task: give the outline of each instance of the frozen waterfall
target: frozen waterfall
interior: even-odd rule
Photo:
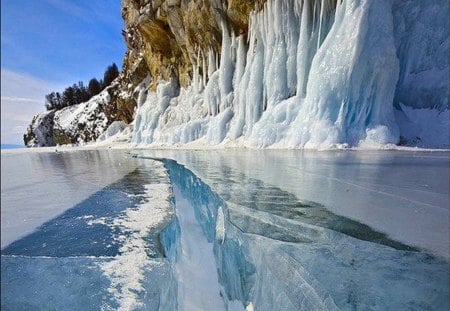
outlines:
[[[147,92],[148,84],[145,80],[137,89],[140,104],[136,112],[133,136],[133,143],[161,145],[188,144],[286,148],[379,147],[388,144],[402,144],[432,148],[449,148],[448,81],[448,56],[448,30],[448,14],[440,13],[433,19],[426,18],[437,10],[448,12],[448,3],[443,0],[422,2],[381,0],[377,1],[363,0],[268,0],[261,11],[251,13],[248,34],[237,36],[222,22],[222,46],[220,56],[212,51],[198,53],[194,64],[192,85],[186,89],[180,88],[175,81],[160,82],[155,92]],[[412,45],[424,39],[428,47]],[[415,20],[410,17],[414,12]]]

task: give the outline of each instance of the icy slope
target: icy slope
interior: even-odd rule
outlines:
[[[448,2],[441,2],[345,0],[336,2],[328,0],[316,1],[268,0],[260,12],[251,13],[248,36],[236,36],[222,20],[222,45],[220,55],[213,51],[199,51],[197,59],[193,64],[192,85],[181,89],[175,79],[167,82],[159,81],[155,91],[148,92],[148,83],[143,83],[134,90],[139,96],[134,126],[133,142],[139,144],[165,145],[184,144],[196,141],[200,144],[222,144],[257,147],[324,148],[346,146],[378,146],[390,143],[442,148],[448,146]],[[427,136],[431,132],[417,129],[424,116],[428,117],[425,124],[434,124],[437,119],[440,125],[436,127],[439,139]],[[400,109],[402,104],[414,109],[427,107],[428,111],[408,112],[408,123],[401,115],[393,112]],[[440,109],[435,113],[427,113],[432,108]],[[415,132],[425,137],[414,138]]]

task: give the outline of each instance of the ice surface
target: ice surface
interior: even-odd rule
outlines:
[[[62,169],[67,165],[66,179],[59,179],[59,189],[68,195],[80,185],[74,181],[77,176],[100,185],[108,169],[109,157],[122,167],[122,176],[53,216],[45,211],[45,222],[24,237],[14,236],[13,241],[2,249],[2,272],[1,302],[4,309],[42,309],[70,307],[74,310],[180,310],[188,309],[263,310],[413,309],[447,310],[449,306],[448,229],[449,154],[440,152],[342,152],[222,150],[208,151],[155,150],[135,151],[135,157],[120,151],[41,153],[41,159],[23,157],[21,166],[35,169],[38,176],[50,169],[38,164],[57,155],[62,162],[54,167]],[[2,187],[2,201],[30,202],[33,190],[39,193],[51,183],[45,180],[36,187],[21,193]],[[91,156],[102,160],[98,168],[83,172],[85,158]],[[2,214],[2,221],[11,221],[12,213]],[[50,191],[48,203],[57,196]],[[28,177],[25,170],[16,172]],[[14,184],[22,188],[23,180]],[[171,201],[172,186],[175,196]]]
[[[1,207],[1,247],[3,248],[18,238],[31,232],[46,221],[55,217],[107,185],[116,181],[137,167],[137,163],[129,160],[127,155],[122,152],[113,151],[105,152],[94,151],[33,153],[21,152],[9,153],[2,150],[1,157]]]
[[[177,256],[188,256],[189,252],[183,252],[183,234],[201,241],[198,232],[200,228],[208,242],[214,245],[213,249],[221,286],[221,293],[229,310],[235,307],[260,310],[332,310],[371,309],[375,310],[398,309],[448,309],[448,262],[429,255],[402,244],[381,236],[379,232],[345,217],[334,215],[316,203],[308,201],[300,201],[292,194],[258,180],[246,178],[244,173],[238,174],[233,168],[187,158],[188,166],[199,164],[195,171],[200,172],[214,185],[212,189],[190,171],[172,161],[166,161],[171,181],[182,196],[183,203],[177,209],[194,208],[195,219],[190,221],[189,231],[176,231],[174,226],[166,233],[165,244],[173,253],[182,252]],[[201,247],[193,258],[204,255],[208,251]],[[212,190],[217,189],[220,196]],[[176,239],[170,241],[169,236]]]
[[[40,310],[67,307],[69,303],[72,310],[173,310],[176,300],[164,299],[173,295],[174,287],[167,264],[163,257],[158,235],[170,219],[173,212],[171,201],[171,192],[167,174],[161,162],[147,160],[143,163],[121,152],[116,159],[118,164],[121,155],[123,166],[134,169],[114,183],[109,184],[56,217],[49,220],[24,237],[14,241],[2,249],[2,308],[14,309],[21,308]],[[86,152],[76,152],[60,155],[63,159],[83,162]],[[70,174],[66,174],[67,181],[59,181],[68,184],[66,188],[58,188],[67,192],[76,191],[69,182],[75,178]],[[103,159],[109,155],[108,151],[92,153]],[[15,221],[12,214],[1,215],[9,222]],[[91,170],[91,174],[100,175],[104,172]],[[16,195],[7,190],[6,196]],[[86,181],[92,175],[85,174]],[[26,199],[30,200],[30,195],[26,194]],[[52,217],[46,213],[43,217]],[[47,194],[54,198],[52,192]]]
[[[199,51],[193,63],[194,68],[192,85],[182,90],[172,81],[160,83],[156,92],[150,92],[141,98],[134,125],[133,142],[137,144],[168,145],[193,143],[198,144],[287,148],[311,148],[316,149],[360,146],[366,148],[381,148],[387,144],[396,144],[434,148],[448,148],[448,85],[448,1],[410,1],[372,0],[318,1],[271,0],[266,2],[261,10],[250,15],[248,36],[236,36],[222,23],[222,43],[220,59],[212,50],[205,55]],[[444,124],[427,131],[422,124]],[[426,108],[408,114],[408,108]],[[438,115],[429,109],[436,109],[442,113]],[[407,112],[407,122],[402,114]]]
[[[176,258],[175,269],[175,275],[178,286],[178,306],[179,310],[225,310],[224,302],[220,296],[220,287],[218,280],[217,272],[213,250],[213,244],[208,242],[195,218],[195,209],[182,195],[179,189],[175,185],[174,192],[176,208],[176,213],[180,228],[180,247]]]
[[[449,212],[449,155],[445,152],[354,151],[350,152],[324,151],[320,152],[306,151],[287,151],[269,150],[263,151],[241,150],[223,150],[187,151],[153,150],[139,153],[166,158],[172,158],[192,170],[226,200],[235,192],[242,195],[256,191],[252,182],[240,182],[247,180],[260,180],[267,184],[277,187],[303,200],[316,202],[335,214],[355,220],[379,231],[400,242],[427,250],[437,255],[448,258],[449,248],[448,226]],[[248,198],[248,202],[254,201],[258,196]],[[268,206],[273,209],[269,200]]]

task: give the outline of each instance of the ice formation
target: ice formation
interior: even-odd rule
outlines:
[[[174,80],[159,83],[155,92],[147,92],[149,77],[135,91],[139,93],[139,102],[134,123],[133,142],[139,144],[169,145],[196,142],[200,144],[223,144],[256,147],[321,148],[364,145],[397,144],[417,145],[417,139],[411,139],[411,132],[419,132],[423,135],[429,135],[426,131],[404,128],[405,123],[416,127],[417,119],[406,123],[396,117],[403,104],[414,110],[421,108],[438,110],[431,113],[419,110],[431,118],[427,123],[433,123],[439,113],[439,140],[429,137],[419,137],[423,147],[448,147],[448,3],[443,0],[437,2],[348,0],[339,1],[325,0],[318,1],[268,0],[261,11],[250,14],[249,35],[236,36],[222,23],[222,48],[219,56],[211,50],[206,53],[199,52],[194,64],[192,83],[189,88],[180,88]],[[415,111],[407,113],[409,117],[418,116]]]
[[[222,310],[223,306],[217,301],[219,289],[226,310],[300,310],[395,309],[418,305],[423,308],[448,307],[448,264],[420,252],[412,251],[400,243],[387,248],[388,240],[382,241],[375,232],[368,233],[365,226],[351,225],[353,237],[343,231],[352,221],[343,217],[335,222],[321,220],[320,207],[312,202],[291,202],[297,198],[260,181],[246,179],[244,174],[237,178],[231,170],[223,174],[210,174],[212,180],[219,180],[216,187],[210,187],[185,167],[172,160],[164,160],[174,187],[176,217],[162,233],[162,243],[173,270],[178,289],[178,309]],[[284,203],[297,207],[290,210],[283,204],[276,208],[281,196]],[[215,262],[216,269],[209,267],[211,261]],[[385,279],[390,279],[389,286],[385,286]],[[196,244],[196,251],[192,252],[192,244]],[[209,264],[203,263],[202,259],[209,259]],[[214,192],[218,187],[227,190]],[[414,279],[414,286],[407,285]],[[303,206],[301,210],[294,211],[299,206]],[[357,237],[359,230],[363,236]],[[219,287],[216,280],[217,270]],[[204,278],[206,272],[210,277]]]

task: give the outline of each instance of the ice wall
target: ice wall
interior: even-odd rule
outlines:
[[[133,142],[139,144],[169,145],[180,144],[220,144],[255,147],[306,148],[323,148],[365,146],[378,147],[388,144],[418,145],[417,140],[411,139],[415,134],[426,135],[429,131],[414,130],[418,123],[415,112],[408,114],[408,120],[400,113],[402,105],[414,108],[439,108],[437,132],[445,138],[437,142],[430,138],[420,138],[421,147],[448,147],[448,4],[441,1],[446,10],[441,10],[435,19],[430,18],[440,6],[434,2],[349,0],[336,1],[328,0],[268,0],[261,11],[251,13],[248,34],[237,36],[222,22],[222,47],[220,55],[211,50],[206,52],[199,51],[194,66],[191,86],[182,90],[174,80],[160,83],[155,92],[147,92],[148,84],[139,85],[140,101],[135,120]],[[428,113],[428,123],[434,123],[436,114]]]
[[[449,86],[449,72],[448,68],[449,48],[449,2],[445,0],[426,0],[422,1],[398,0],[394,2],[394,31],[398,57],[400,61],[400,73],[394,101],[415,108],[436,108],[441,111],[448,108]]]

